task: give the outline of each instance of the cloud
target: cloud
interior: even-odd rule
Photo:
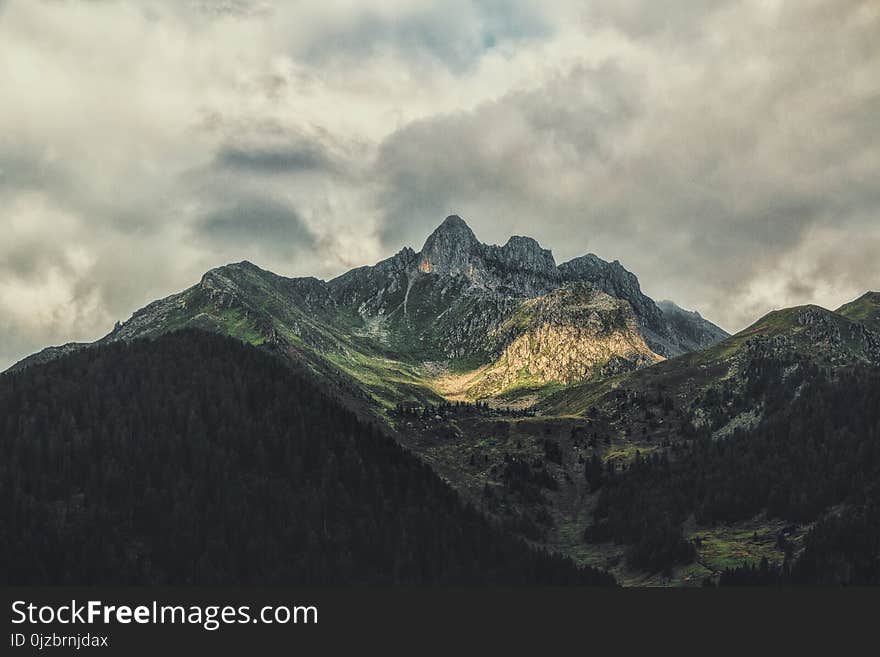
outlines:
[[[238,198],[232,203],[214,210],[196,225],[196,236],[211,246],[238,250],[244,259],[253,251],[253,260],[261,261],[259,254],[269,252],[280,257],[288,257],[315,246],[316,238],[295,210],[279,201],[264,197]]]
[[[589,251],[620,260],[639,275],[645,288],[659,298],[672,297],[735,331],[772,307],[815,300],[835,305],[867,288],[880,286],[880,264],[866,255],[880,236],[880,200],[875,182],[880,174],[876,104],[880,96],[880,16],[875,3],[850,2],[831,12],[828,3],[814,2],[763,9],[749,3],[714,3],[682,25],[675,21],[654,25],[648,5],[626,4],[623,20],[611,10],[602,21],[622,38],[614,53],[599,65],[576,64],[538,81],[530,90],[512,92],[467,112],[430,117],[403,127],[382,143],[377,167],[385,216],[382,238],[389,244],[402,235],[414,242],[444,213],[457,212],[471,221],[479,234],[497,242],[512,232],[532,234],[565,259]],[[669,46],[672,29],[691,38]],[[647,22],[633,26],[630,15]]]
[[[285,173],[324,170],[334,170],[334,165],[325,152],[307,144],[293,147],[272,147],[251,149],[235,146],[228,146],[221,149],[217,156],[217,161],[220,166],[241,170],[248,170],[267,173]]]
[[[642,0],[595,0],[584,7],[584,20],[595,26],[608,28],[620,31],[633,38],[643,39],[656,37],[677,40],[684,36],[692,38],[698,37],[709,16],[736,4],[735,0],[702,0],[698,3],[688,0],[667,0],[662,3],[653,3]]]

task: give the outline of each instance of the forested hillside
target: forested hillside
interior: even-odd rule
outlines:
[[[781,581],[823,584],[880,584],[880,370],[859,365],[836,372],[820,368],[805,361],[797,363],[768,361],[749,379],[751,386],[747,396],[752,405],[764,404],[764,419],[755,429],[737,430],[724,440],[713,436],[710,430],[695,431],[667,448],[647,456],[638,455],[624,472],[599,468],[586,474],[601,489],[592,524],[584,535],[589,542],[613,540],[631,545],[626,558],[636,567],[654,571],[693,560],[695,547],[682,536],[682,524],[690,518],[703,527],[746,520],[758,514],[806,525],[815,522],[798,554],[786,548],[786,564],[779,568],[744,568],[724,574],[722,583],[736,583]],[[700,400],[701,407],[711,408],[710,400]]]
[[[492,525],[460,499],[431,469],[372,426],[367,426],[270,355],[232,339],[185,330],[148,341],[119,342],[74,353],[58,360],[0,377],[0,584],[290,584],[613,584],[611,576],[531,548]]]

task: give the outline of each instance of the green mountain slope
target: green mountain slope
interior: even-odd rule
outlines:
[[[861,297],[838,308],[836,312],[854,321],[861,323],[874,330],[880,331],[880,292],[871,292],[869,291]]]

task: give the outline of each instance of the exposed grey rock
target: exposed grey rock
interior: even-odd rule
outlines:
[[[671,301],[665,300],[657,303],[663,314],[665,320],[677,337],[679,346],[685,351],[694,351],[716,343],[728,337],[727,332],[702,317],[699,312],[684,310]]]
[[[427,238],[419,255],[418,269],[423,273],[431,273],[443,276],[460,275],[479,281],[485,273],[483,258],[484,249],[468,225],[458,215],[451,215]]]
[[[729,336],[725,331],[705,320],[698,314],[684,311],[671,302],[666,302],[666,312],[642,292],[637,277],[621,265],[618,261],[608,262],[593,254],[589,254],[558,265],[563,280],[576,281],[588,281],[610,295],[627,300],[633,307],[646,340],[654,351],[666,357],[672,357],[707,347]]]
[[[473,287],[491,290],[511,296],[526,298],[543,294],[558,286],[560,277],[551,251],[542,248],[532,237],[512,236],[504,246],[482,244],[463,220],[455,214],[445,220],[427,239],[417,258],[417,268],[411,275],[425,274],[441,276],[462,276]]]
[[[607,262],[592,253],[558,265],[563,280],[574,281],[589,281],[609,295],[628,300],[645,326],[661,332],[665,329],[661,311],[651,299],[642,293],[638,279],[634,274],[624,268],[618,261]]]

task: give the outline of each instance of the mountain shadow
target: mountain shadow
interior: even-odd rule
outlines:
[[[613,577],[597,570],[577,567],[569,560],[531,547],[502,531],[464,503],[433,471],[373,426],[364,423],[273,356],[229,338],[186,329],[149,340],[118,342],[77,352],[54,361],[0,377],[0,578],[2,585],[334,585],[382,584],[515,585],[612,585]]]

